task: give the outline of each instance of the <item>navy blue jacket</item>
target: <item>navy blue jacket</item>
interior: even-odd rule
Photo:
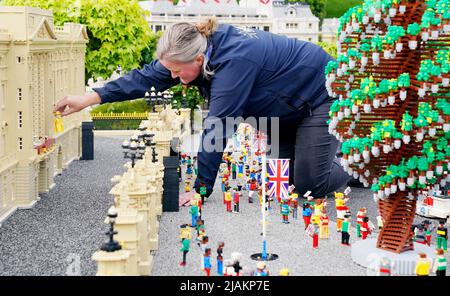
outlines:
[[[208,63],[214,74],[209,81],[201,76],[189,83],[198,87],[201,93],[209,102],[209,114],[204,124],[221,121],[225,127],[225,117],[269,117],[278,117],[282,126],[295,126],[315,108],[325,101],[328,96],[325,86],[324,67],[333,58],[322,49],[314,44],[259,30],[239,28],[229,25],[221,24],[207,42],[213,49]],[[152,85],[158,91],[162,91],[180,83],[179,78],[173,79],[170,73],[157,59],[138,70],[133,70],[120,78],[94,90],[100,95],[102,103],[121,101],[143,97]],[[210,191],[213,186],[221,160],[222,152],[209,152],[202,148],[198,155],[198,175],[196,185],[202,180]],[[224,147],[227,139],[236,129],[231,128],[211,142]],[[211,137],[211,129],[205,128],[202,139]]]

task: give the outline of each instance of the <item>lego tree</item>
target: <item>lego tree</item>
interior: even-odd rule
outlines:
[[[439,190],[450,180],[449,169],[450,148],[448,142],[450,135],[450,72],[450,0],[366,0],[363,4],[350,9],[341,17],[337,43],[338,57],[329,63],[325,69],[328,93],[337,99],[330,109],[329,132],[342,142],[341,151],[343,155],[341,163],[345,171],[371,189],[385,224],[377,238],[377,247],[386,250],[397,253],[413,249],[413,235],[411,230],[418,196],[430,190]]]

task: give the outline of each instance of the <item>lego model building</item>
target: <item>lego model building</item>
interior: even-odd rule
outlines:
[[[38,194],[50,190],[54,185],[53,178],[73,160],[81,156],[81,122],[89,120],[87,113],[74,114],[63,119],[53,116],[53,104],[67,94],[84,94],[84,73],[85,49],[88,39],[85,26],[68,22],[61,27],[54,26],[52,12],[31,7],[10,7],[0,6],[0,223],[17,208],[30,207],[39,199]]]
[[[384,223],[377,241],[377,247],[397,254],[414,248],[411,227],[414,217],[417,199],[424,191],[442,189],[449,180],[449,168],[450,149],[448,143],[450,135],[450,87],[450,2],[446,0],[412,1],[398,0],[368,1],[351,9],[341,18],[338,46],[338,59],[327,65],[326,72],[328,93],[337,98],[330,111],[329,131],[341,141],[343,156],[341,162],[344,168],[350,175],[364,183],[367,188],[370,184]]]

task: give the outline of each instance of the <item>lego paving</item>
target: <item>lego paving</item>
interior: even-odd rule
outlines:
[[[34,208],[27,210],[19,210],[3,223],[0,229],[0,275],[96,275],[96,265],[91,259],[92,254],[97,251],[105,240],[108,227],[104,222],[108,208],[112,203],[112,198],[108,193],[112,186],[110,178],[124,172],[123,164],[127,161],[123,158],[121,143],[126,137],[95,137],[95,161],[75,161],[59,176],[55,178],[56,185],[49,193],[41,195],[41,199]],[[291,275],[366,275],[366,270],[351,261],[350,247],[340,245],[340,234],[335,231],[335,224],[330,222],[330,238],[326,240],[320,239],[318,249],[312,249],[312,238],[306,235],[300,211],[298,220],[293,220],[290,215],[290,224],[282,224],[277,203],[269,212],[267,230],[267,252],[278,254],[280,259],[266,263],[271,274],[276,275],[281,268],[289,268]],[[255,269],[257,262],[250,259],[250,255],[262,252],[261,219],[261,211],[257,200],[252,204],[248,204],[245,193],[241,200],[240,213],[226,213],[218,181],[215,191],[207,201],[203,210],[206,232],[210,239],[209,246],[212,250],[212,275],[216,274],[215,258],[218,241],[225,241],[224,260],[229,259],[232,252],[240,252],[243,256],[241,264],[244,268],[243,275]],[[195,240],[196,236],[194,232],[185,267],[178,266],[182,258],[179,230],[181,224],[190,223],[189,207],[181,207],[180,212],[164,213],[160,222],[159,249],[154,255],[153,275],[203,275],[201,268],[201,251]],[[359,208],[365,206],[368,210],[368,215],[375,224],[377,209],[369,189],[352,188],[348,205],[354,217]],[[334,199],[329,198],[327,208],[331,220],[335,220]],[[352,229],[350,243],[356,240],[355,230]]]

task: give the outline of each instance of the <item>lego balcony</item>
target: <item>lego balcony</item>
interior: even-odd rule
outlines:
[[[40,155],[45,154],[46,152],[50,150],[50,149],[55,143],[55,139],[53,138],[48,138],[41,144],[34,146],[34,149],[36,149],[39,156]]]

